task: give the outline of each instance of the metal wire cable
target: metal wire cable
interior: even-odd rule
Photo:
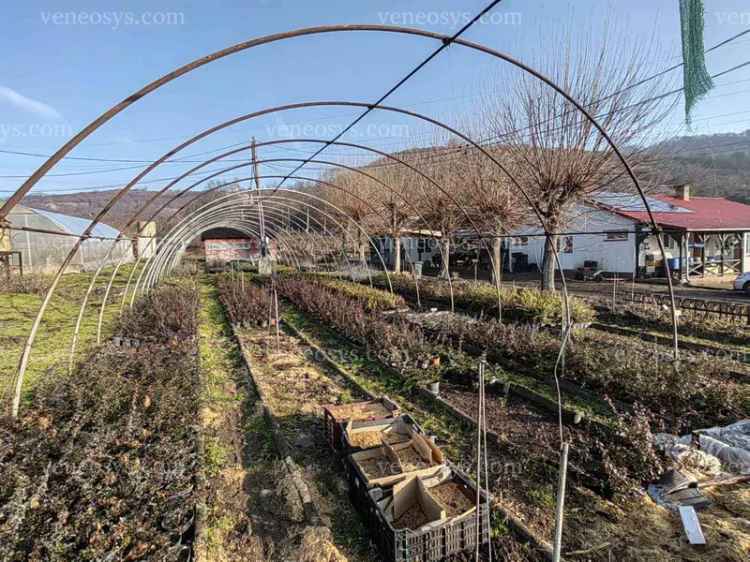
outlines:
[[[443,40],[442,44],[400,80],[376,101],[368,107],[346,127],[335,136],[329,143],[324,145],[315,152],[308,160],[315,158],[319,155],[332,143],[337,141],[361,121],[423,68],[486,14],[499,4],[503,0],[493,0],[490,4],[485,7],[480,13],[475,16],[453,35],[449,38]],[[288,176],[292,176],[297,173],[300,169],[306,165],[307,161],[297,166]],[[279,188],[284,184],[287,178],[284,178],[278,185]]]

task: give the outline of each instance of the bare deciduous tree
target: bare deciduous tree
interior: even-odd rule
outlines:
[[[504,155],[511,161],[515,177],[527,193],[538,211],[544,229],[551,234],[546,239],[543,263],[542,290],[554,290],[555,266],[553,249],[558,243],[557,233],[566,226],[568,215],[576,204],[622,180],[624,171],[612,148],[594,125],[563,96],[546,84],[532,76],[516,74],[514,79],[502,76],[487,94],[484,102],[485,120]],[[563,46],[559,57],[542,61],[536,66],[582,105],[603,127],[636,170],[646,157],[644,149],[655,126],[663,120],[672,106],[673,98],[659,97],[667,88],[665,77],[643,81],[654,74],[653,69],[660,64],[654,47],[642,44],[634,45],[632,38],[614,37],[608,34],[597,49],[591,36]]]

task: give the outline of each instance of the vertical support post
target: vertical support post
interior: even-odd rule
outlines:
[[[684,235],[681,234],[676,240],[678,244],[678,248],[679,250],[678,254],[679,260],[679,264],[680,280],[684,282],[686,273],[685,271],[686,267],[686,258],[684,249],[683,240]]]
[[[273,294],[275,313],[275,323],[277,353],[280,349],[280,321],[279,317],[278,296],[276,287],[274,281],[273,290]]]
[[[613,280],[612,299],[612,311],[614,312],[616,309],[616,295],[618,279],[617,277],[617,273],[615,273],[615,276]]]
[[[560,562],[561,556],[561,548],[563,527],[564,515],[564,505],[566,482],[567,470],[569,447],[569,443],[563,443],[560,458],[560,467],[558,489],[556,512],[554,540],[553,549],[553,558],[554,562]]]
[[[259,230],[261,241],[260,240],[261,259],[265,258],[267,253],[266,243],[265,224],[263,209],[260,192],[260,182],[258,170],[258,164],[256,150],[256,142],[254,136],[251,143],[251,154],[253,169],[254,180],[258,197]]]
[[[477,562],[479,559],[480,548],[481,540],[481,532],[480,528],[481,522],[480,508],[481,504],[481,477],[482,455],[484,419],[484,382],[485,366],[484,357],[479,362],[478,379],[478,397],[477,420],[477,457],[476,480],[477,491],[476,492],[476,513],[475,532],[476,548],[475,553]]]
[[[633,280],[639,277],[639,268],[640,248],[642,241],[642,236],[640,226],[637,225],[635,228],[635,232],[634,241],[635,245],[634,250],[634,265]]]
[[[690,239],[690,233],[687,231],[685,231],[682,236],[682,247],[684,248],[685,258],[685,273],[684,278],[685,282],[689,283],[690,277],[690,265],[691,257],[689,249]]]

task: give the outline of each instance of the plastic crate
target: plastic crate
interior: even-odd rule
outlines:
[[[470,551],[476,549],[476,529],[477,517],[475,512],[463,517],[453,518],[438,526],[418,531],[406,529],[395,529],[375,502],[393,493],[391,488],[368,488],[359,475],[356,467],[349,456],[346,464],[351,500],[372,535],[373,542],[377,545],[383,560],[390,562],[435,562],[465,551]],[[490,520],[487,502],[489,496],[485,490],[480,491],[481,502],[479,511],[480,537],[480,544],[488,543],[490,537]],[[470,478],[447,461],[446,466],[452,470],[452,479],[465,485],[476,494],[476,486]]]
[[[400,415],[400,407],[386,396],[379,398],[381,399],[341,405],[330,405],[324,407],[324,422],[327,440],[330,446],[336,451],[342,451],[345,446],[343,440],[343,430],[342,425],[350,421],[366,421],[392,418]],[[362,411],[357,414],[352,415],[351,410],[353,405],[358,405]],[[368,408],[373,409],[368,414]]]

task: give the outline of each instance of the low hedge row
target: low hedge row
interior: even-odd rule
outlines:
[[[247,280],[240,281],[235,276],[227,274],[221,274],[216,277],[216,284],[220,299],[226,310],[232,324],[239,325],[254,325],[259,326],[268,322],[271,303],[271,297],[268,289]]]
[[[398,294],[385,291],[366,285],[339,279],[329,275],[311,274],[307,273],[286,275],[287,278],[299,278],[319,285],[326,288],[335,290],[344,296],[354,299],[360,302],[367,311],[379,311],[392,310],[406,307],[408,303]]]
[[[670,351],[638,340],[586,330],[577,330],[566,349],[564,374],[566,378],[597,393],[621,402],[640,403],[664,417],[675,431],[691,427],[701,427],[722,423],[728,423],[750,416],[750,385],[735,382],[732,371],[738,367],[734,362],[701,354],[682,352],[682,359],[675,370]],[[487,352],[503,364],[507,369],[530,373],[545,379],[551,377],[560,346],[560,336],[532,326],[502,323],[492,320],[478,320],[459,315],[455,315],[434,325],[427,333],[431,340],[457,349],[470,348]]]

